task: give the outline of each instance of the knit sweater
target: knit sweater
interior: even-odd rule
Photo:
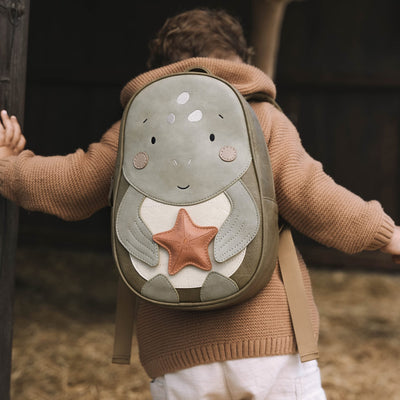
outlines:
[[[269,283],[257,296],[244,303],[224,310],[201,312],[190,312],[165,309],[140,300],[137,305],[137,336],[141,363],[151,378],[184,368],[211,362],[251,357],[295,353],[297,350],[286,297],[278,265]],[[367,202],[334,182],[323,170],[322,165],[310,157],[302,146],[296,129],[286,116],[268,103],[253,103],[253,107],[261,124],[270,155],[279,212],[294,228],[322,244],[350,253],[381,248],[389,242],[395,225],[390,217],[386,215],[377,201]],[[0,193],[27,209],[53,214],[67,220],[76,220],[86,218],[107,204],[107,196],[117,152],[119,121],[104,134],[99,143],[91,144],[87,151],[79,150],[67,156],[44,157],[36,156],[30,150],[0,161]],[[244,95],[257,92],[265,92],[275,98],[275,86],[263,72],[252,66],[222,60],[203,58],[193,58],[147,72],[137,77],[126,85],[121,94],[121,100],[123,107],[132,95],[153,80],[171,73],[178,73],[197,66],[202,66],[214,74],[230,82]],[[313,300],[310,278],[300,254],[299,259],[314,330],[317,337],[319,326],[318,312]]]

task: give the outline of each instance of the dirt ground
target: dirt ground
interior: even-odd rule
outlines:
[[[16,290],[12,382],[12,400],[150,400],[148,379],[138,362],[136,346],[133,355],[133,363],[129,366],[112,365],[110,361],[113,337],[113,326],[116,276],[110,254],[79,253],[65,250],[19,249],[17,256],[17,281]],[[329,400],[374,400],[379,399],[400,400],[400,292],[400,275],[336,271],[312,269],[311,274],[314,286],[314,294],[321,314],[320,361],[323,384]]]

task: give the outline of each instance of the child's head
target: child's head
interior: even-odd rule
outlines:
[[[147,64],[148,68],[155,68],[192,57],[208,57],[237,60],[239,59],[249,63],[253,51],[247,45],[246,40],[244,36],[242,27],[238,21],[226,12],[221,10],[195,9],[193,10],[184,12],[166,20],[165,23],[156,36],[150,43],[150,55]]]

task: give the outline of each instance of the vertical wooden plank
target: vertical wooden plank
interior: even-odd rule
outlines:
[[[29,0],[2,0],[0,4],[0,109],[6,108],[10,114],[17,115],[21,123],[23,122],[25,94],[26,68],[29,10]],[[12,344],[12,314],[14,283],[14,264],[17,238],[18,218],[18,210],[16,206],[7,200],[0,198],[0,322],[0,400],[8,400],[10,396],[11,352]]]
[[[287,5],[293,0],[252,0],[253,25],[252,34],[252,44],[255,50],[254,59],[254,65],[261,69],[269,76],[274,79],[277,62],[280,40],[281,28],[285,12]]]

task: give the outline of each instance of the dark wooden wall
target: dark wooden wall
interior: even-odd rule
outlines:
[[[390,214],[399,219],[399,195],[396,185],[400,176],[400,145],[400,29],[397,20],[400,10],[399,2],[389,0],[377,1],[350,0],[345,2],[335,1],[310,1],[292,4],[287,12],[282,38],[282,45],[278,69],[278,90],[281,102],[296,123],[302,135],[304,145],[312,155],[323,162],[326,169],[340,183],[368,199],[380,199]]]
[[[399,2],[388,0],[352,0],[344,2],[323,0],[294,3],[289,6],[282,33],[282,45],[279,59],[277,82],[280,102],[301,133],[304,146],[313,157],[323,162],[325,170],[339,183],[368,200],[378,199],[390,215],[399,223],[400,217],[399,179],[400,175],[400,30],[397,18],[400,12]],[[303,243],[302,252],[311,263],[337,266],[341,264],[373,268],[392,267],[390,258],[377,255],[346,257],[336,252],[322,251],[303,238],[298,238],[298,243]]]
[[[397,0],[353,0],[345,1],[319,0],[290,3],[284,20],[277,75],[278,101],[300,130],[304,145],[311,155],[323,162],[326,170],[339,182],[367,199],[379,199],[389,213],[399,221],[400,217],[398,182],[400,162],[399,132],[400,118],[400,40],[398,18],[400,8]],[[144,71],[147,52],[147,42],[168,16],[195,6],[223,7],[241,18],[248,36],[251,29],[251,2],[238,1],[173,1],[123,2],[81,1],[77,7],[70,2],[53,2],[43,0],[32,4],[31,11],[25,132],[31,149],[42,155],[65,154],[98,139],[111,123],[120,117],[119,92],[124,83],[137,74]],[[21,212],[20,245],[46,244],[108,248],[108,210],[104,210],[87,221],[76,223],[64,223],[51,216]]]

